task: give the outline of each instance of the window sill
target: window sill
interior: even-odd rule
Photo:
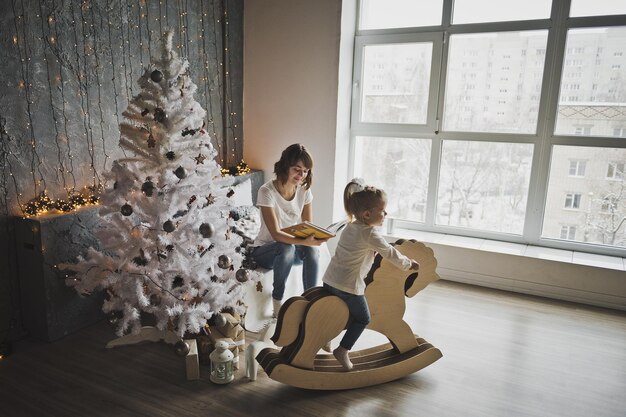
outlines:
[[[482,251],[527,257],[588,266],[622,271],[626,271],[626,258],[551,248],[476,238],[412,230],[408,229],[402,229],[395,227],[393,238],[415,239],[422,242],[477,250]]]
[[[433,249],[438,262],[437,271],[442,279],[474,285],[568,301],[583,304],[626,311],[626,270],[624,258],[590,254],[580,252],[474,238],[395,228],[393,236],[387,235],[389,242],[399,238],[414,239],[425,243]]]

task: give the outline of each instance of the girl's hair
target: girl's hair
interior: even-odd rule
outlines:
[[[309,189],[312,184],[313,174],[313,159],[305,147],[300,144],[292,144],[282,152],[280,160],[274,164],[274,172],[278,180],[282,183],[286,183],[289,177],[289,171],[291,167],[296,165],[300,160],[309,171],[303,182],[304,189]]]
[[[368,210],[373,208],[382,201],[386,201],[386,193],[381,189],[371,186],[365,186],[362,179],[354,179],[344,188],[344,207],[349,219],[352,220],[355,218],[361,220],[363,213]]]

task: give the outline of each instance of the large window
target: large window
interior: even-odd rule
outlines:
[[[494,1],[484,0],[361,0],[355,51],[354,87],[352,108],[351,165],[353,174],[388,191],[390,226],[619,255],[626,255],[626,88],[626,2],[606,0],[563,0]]]

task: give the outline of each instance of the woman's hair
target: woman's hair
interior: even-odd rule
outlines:
[[[291,167],[296,165],[300,160],[309,171],[303,182],[304,189],[309,189],[312,184],[313,174],[313,159],[305,147],[300,144],[292,144],[282,152],[280,160],[274,164],[274,172],[278,180],[282,183],[286,183],[289,177],[289,171]]]
[[[359,178],[355,178],[348,183],[344,190],[344,207],[349,219],[352,220],[355,218],[361,220],[364,212],[373,208],[382,201],[386,201],[386,193],[381,189],[371,186],[365,186],[363,180]]]

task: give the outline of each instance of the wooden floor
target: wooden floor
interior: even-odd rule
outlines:
[[[155,417],[214,416],[429,416],[469,416],[494,417],[513,416],[626,417],[626,313],[582,306],[441,281],[430,286],[408,302],[407,319],[416,333],[442,350],[444,357],[429,367],[398,381],[363,389],[333,392],[319,392],[297,389],[271,381],[261,370],[256,382],[247,381],[241,369],[235,381],[227,386],[214,385],[208,379],[208,368],[202,367],[202,380],[186,382],[183,361],[168,344],[159,343],[120,347],[108,350],[103,347],[114,335],[109,323],[103,322],[51,344],[25,340],[14,344],[14,353],[0,362],[0,417],[145,416]],[[366,331],[356,348],[383,342],[378,335]],[[247,334],[247,343],[254,339],[255,334]]]

